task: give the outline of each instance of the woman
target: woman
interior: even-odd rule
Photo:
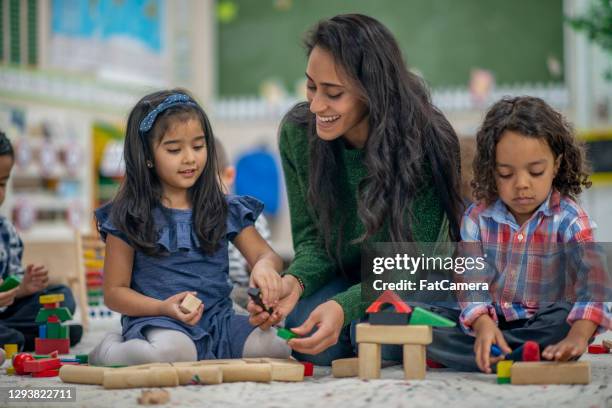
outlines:
[[[300,359],[329,365],[333,359],[354,355],[354,339],[350,328],[363,317],[365,305],[361,305],[360,260],[362,247],[371,242],[458,240],[461,206],[458,138],[447,120],[432,104],[422,80],[407,70],[396,41],[388,29],[375,19],[362,15],[350,14],[337,16],[319,23],[308,36],[306,42],[308,61],[306,70],[308,102],[296,105],[283,120],[280,131],[280,149],[290,207],[295,258],[283,278],[284,297],[277,309],[281,315],[288,315],[285,325],[304,338],[291,340],[289,344]],[[251,323],[265,328],[277,323],[279,317],[271,316],[250,303]]]

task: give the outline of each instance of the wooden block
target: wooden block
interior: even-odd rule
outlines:
[[[435,313],[429,311],[419,307],[415,307],[412,313],[410,320],[410,325],[424,325],[436,327],[455,327],[456,323],[444,317],[440,316]]]
[[[38,354],[48,354],[54,351],[58,351],[58,353],[63,354],[69,354],[69,339],[51,339],[47,338],[45,339],[35,338],[35,352]]]
[[[403,326],[408,324],[410,320],[410,314],[385,311],[379,311],[381,312],[373,313],[369,314],[368,323],[372,325],[398,325]]]
[[[179,307],[182,312],[185,313],[190,313],[197,309],[200,305],[202,302],[201,300],[191,294],[188,294],[184,299],[180,305]]]
[[[591,368],[590,363],[586,361],[568,362],[544,362],[516,362],[512,365],[511,372],[511,382],[513,385],[520,384],[589,384],[591,379]]]
[[[58,303],[64,301],[64,294],[53,294],[49,295],[41,295],[39,298],[39,303],[41,304]]]
[[[603,346],[607,348],[608,349],[612,349],[612,340],[603,340],[603,343],[602,341]]]
[[[204,384],[209,385],[222,383],[223,377],[221,369],[217,366],[211,366],[183,367],[174,367],[177,373],[180,385],[197,384]]]
[[[161,389],[157,390],[142,390],[141,396],[138,399],[138,403],[142,405],[152,405],[165,404],[169,402],[170,398],[170,393],[166,390]]]
[[[46,338],[51,339],[58,339],[63,337],[60,337],[60,323],[47,323],[47,325]]]
[[[108,370],[103,373],[103,385],[105,389],[122,389],[148,387],[173,387],[179,384],[177,372],[173,367],[162,367],[158,368],[150,368],[142,370]]]
[[[415,326],[409,325],[405,326],[385,325],[371,325],[367,323],[361,323],[356,325],[356,343],[396,344],[430,344],[432,340],[432,328],[428,326]]]
[[[248,381],[255,382],[272,382],[272,364],[268,363],[255,363],[253,364],[221,364],[219,366],[223,373],[223,383]]]
[[[103,384],[104,372],[108,370],[114,370],[114,369],[103,367],[87,366],[81,365],[77,366],[65,365],[60,368],[59,376],[62,381],[66,383],[75,383],[84,384],[101,385]]]
[[[356,377],[359,373],[359,358],[355,357],[356,358],[349,358],[339,359],[332,361],[332,375],[336,378]]]
[[[420,380],[425,378],[426,364],[426,348],[422,345],[417,345],[407,344],[403,346],[403,358],[404,378],[407,380]]]
[[[380,378],[381,366],[381,344],[361,342],[359,345],[358,357],[359,363],[359,379],[376,379]]]

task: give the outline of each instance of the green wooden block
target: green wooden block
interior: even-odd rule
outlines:
[[[46,338],[51,339],[60,339],[60,330],[61,324],[59,323],[47,323],[47,327]]]
[[[278,328],[277,331],[277,336],[282,338],[288,341],[289,340],[291,339],[301,337],[296,334],[292,332],[288,329],[284,328]]]
[[[58,334],[60,339],[68,339],[69,337],[69,331],[70,327],[65,325],[60,325]]]
[[[425,325],[435,327],[455,327],[455,322],[419,307],[415,307],[412,312],[409,324],[412,325]]]
[[[18,277],[14,275],[11,275],[4,279],[1,285],[0,286],[0,292],[4,292],[12,289],[20,285],[21,281],[22,280]]]
[[[53,309],[40,309],[35,320],[36,323],[46,323],[49,316],[56,315],[60,321],[64,321],[71,320],[72,316],[68,308],[64,307]]]

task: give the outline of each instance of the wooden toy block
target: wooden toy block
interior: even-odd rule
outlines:
[[[590,363],[586,361],[566,362],[541,362],[515,362],[511,368],[511,383],[514,385],[523,384],[589,384],[591,379],[591,368]]]
[[[50,295],[41,295],[39,298],[39,303],[45,305],[43,304],[56,303],[62,302],[66,299],[64,299],[64,294],[52,294]]]
[[[419,344],[426,345],[431,343],[432,339],[432,328],[429,326],[416,326],[412,325],[404,326],[373,326],[367,323],[359,323],[356,327],[356,342],[361,343],[394,344]]]
[[[424,309],[419,307],[415,307],[412,313],[410,320],[410,325],[423,325],[435,327],[455,327],[455,322]]]
[[[35,378],[44,377],[54,377],[59,375],[59,369],[50,369],[52,370],[48,370],[32,373],[31,376]]]
[[[383,311],[369,314],[368,323],[372,325],[400,325],[402,326],[407,325],[410,319],[410,315],[405,313],[398,313],[391,311]]]
[[[4,346],[3,347],[6,354],[6,358],[10,360],[13,356],[14,355],[18,353],[18,346],[19,345],[10,343],[11,344],[4,344]]]
[[[59,374],[60,378],[63,382],[70,383],[102,385],[105,371],[108,370],[114,370],[106,367],[84,366],[77,366],[65,365],[60,368]]]
[[[381,344],[362,342],[360,342],[358,346],[359,374],[359,379],[376,379],[380,378],[381,366]]]
[[[261,290],[258,288],[254,288],[250,287],[252,288],[248,288],[247,293],[248,295],[255,304],[259,306],[265,311],[270,314],[274,313],[273,312],[273,308],[267,308],[264,303],[263,304]]]
[[[103,373],[103,385],[105,389],[122,389],[148,387],[173,387],[179,385],[177,372],[173,367],[167,368],[151,368],[144,370],[108,370]]]
[[[390,290],[387,290],[365,310],[367,314],[376,313],[380,312],[383,307],[388,304],[394,307],[397,313],[403,313],[408,314],[412,311],[409,305],[404,302],[396,293]]]
[[[13,289],[21,284],[21,280],[19,277],[14,275],[11,275],[4,279],[0,285],[0,292],[4,292]]]
[[[180,310],[184,313],[190,313],[198,309],[198,308],[202,303],[202,301],[196,297],[191,294],[188,294],[183,300],[179,306]]]
[[[40,325],[39,328],[39,335],[38,337],[42,339],[47,338],[46,331],[47,333],[47,326],[45,325]]]
[[[304,367],[304,376],[313,376],[314,372],[314,366],[312,363],[308,362],[300,362]]]
[[[403,358],[404,378],[407,380],[420,380],[425,378],[426,370],[426,350],[425,346],[421,345],[405,344],[403,347]]]
[[[49,303],[43,304],[43,308],[46,309],[55,309],[60,307],[60,303],[58,302],[54,302],[56,303]]]
[[[23,362],[23,368],[24,372],[35,373],[48,370],[59,369],[61,366],[61,362],[59,358],[50,358],[46,359],[34,359]]]
[[[219,366],[223,373],[223,383],[234,382],[250,381],[253,382],[265,382],[267,383],[272,381],[272,364],[268,363],[257,363],[253,364],[224,364]],[[301,371],[303,376],[303,368],[302,366]]]
[[[260,358],[260,363],[269,363],[272,367],[272,381],[293,382],[302,382],[307,370],[304,363],[289,359],[265,358]],[[244,362],[250,359],[243,359]]]
[[[45,339],[35,338],[35,350],[37,354],[46,354],[51,352],[56,351],[61,354],[69,354],[69,339]]]
[[[588,353],[591,354],[607,354],[609,351],[610,350],[602,345],[593,345],[593,344],[588,346]]]
[[[60,321],[64,321],[71,320],[72,316],[68,308],[64,307],[53,309],[40,309],[35,320],[36,323],[45,323],[49,317],[55,315]]]
[[[58,323],[60,322],[59,318],[55,315],[51,315],[47,317],[47,323]]]
[[[62,325],[60,325],[59,332],[59,338],[65,339],[69,339],[69,332],[70,326]]]
[[[301,337],[294,333],[290,330],[286,328],[277,328],[277,336],[286,340],[290,340],[294,338],[298,338]]]
[[[47,325],[46,338],[51,339],[57,339],[62,337],[59,337],[59,333],[60,323],[47,323]]]
[[[170,399],[170,393],[166,390],[161,389],[159,390],[142,390],[141,396],[137,400],[139,404],[144,405],[150,405],[167,404]]]
[[[354,377],[358,376],[359,372],[359,358],[355,357],[356,358],[349,358],[339,359],[332,361],[332,373],[333,377],[337,378]]]
[[[221,384],[223,380],[223,374],[221,369],[216,366],[201,366],[197,367],[176,367],[175,369],[177,373],[179,381],[179,385],[187,385],[191,384],[196,385],[196,384],[207,385]]]
[[[497,373],[497,384],[509,384],[511,381],[511,368],[514,362],[510,360],[503,360],[498,362],[496,367]]]

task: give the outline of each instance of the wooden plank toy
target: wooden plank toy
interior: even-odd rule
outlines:
[[[202,301],[196,297],[191,294],[188,294],[183,300],[180,305],[179,307],[182,312],[187,314],[193,312],[193,311],[198,309],[198,308],[202,303]]]
[[[591,379],[591,368],[590,363],[586,361],[564,362],[516,362],[512,365],[511,372],[511,382],[513,385],[544,384],[589,384]]]

